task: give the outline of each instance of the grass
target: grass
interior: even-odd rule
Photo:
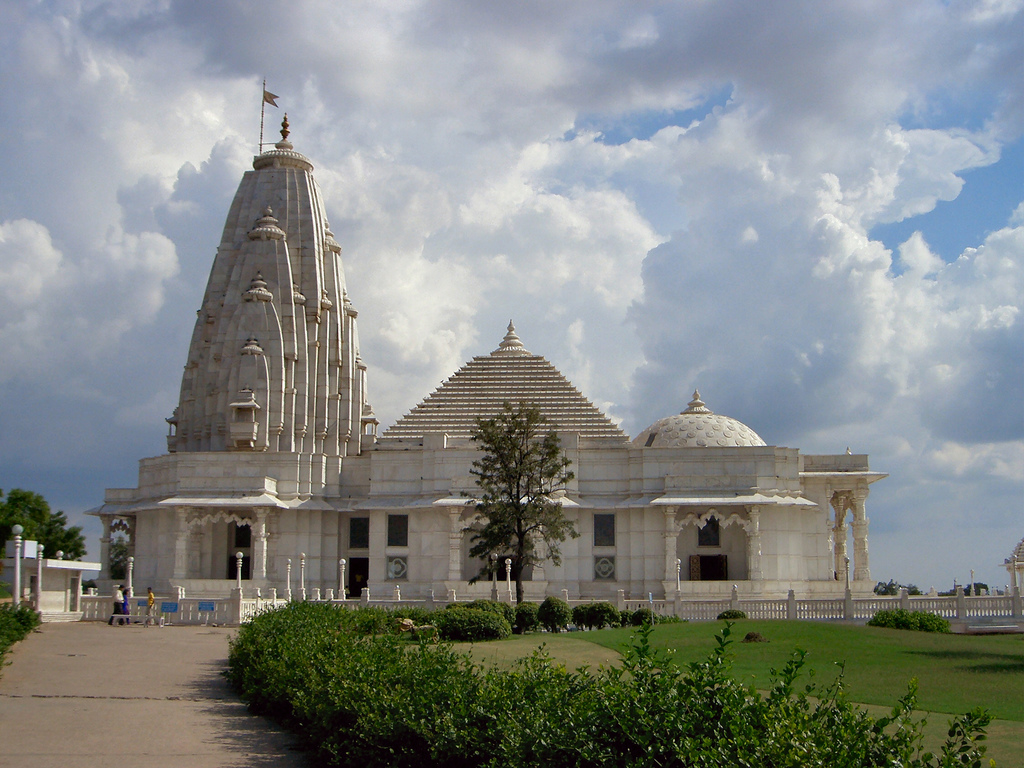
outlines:
[[[1024,635],[971,636],[925,633],[815,622],[742,620],[735,623],[732,632],[733,674],[737,679],[766,690],[772,668],[781,668],[797,647],[807,651],[803,681],[829,682],[841,671],[837,663],[845,663],[845,685],[849,700],[866,704],[874,716],[882,716],[905,692],[912,677],[918,680],[918,710],[929,718],[924,737],[926,748],[936,750],[944,738],[949,717],[980,706],[996,718],[988,729],[988,754],[1000,766],[1024,768],[1021,746],[1024,742]],[[517,636],[505,641],[463,645],[477,663],[507,667],[543,644],[554,660],[572,669],[613,665],[634,630],[627,628],[590,632]],[[654,647],[675,650],[678,662],[685,663],[705,658],[714,646],[713,636],[723,629],[723,622],[659,625],[651,637]],[[768,643],[741,643],[746,632],[759,632]]]

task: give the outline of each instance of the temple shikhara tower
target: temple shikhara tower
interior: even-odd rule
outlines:
[[[658,421],[632,440],[543,357],[529,352],[511,322],[494,351],[475,357],[381,435],[368,396],[368,370],[360,355],[355,310],[347,291],[340,247],[330,228],[311,162],[293,149],[286,118],[280,143],[255,157],[232,202],[185,360],[179,402],[169,418],[166,455],[141,460],[138,488],[108,490],[104,504],[91,512],[103,520],[101,581],[109,579],[110,541],[119,532],[127,536],[136,582],[197,596],[224,596],[234,587],[240,559],[244,587],[290,592],[393,595],[396,585],[407,598],[490,597],[490,582],[470,583],[485,563],[470,557],[476,486],[470,468],[478,453],[470,437],[477,419],[493,417],[506,401],[536,404],[559,436],[576,476],[559,500],[582,536],[563,543],[561,564],[542,563],[525,574],[529,599],[568,592],[571,597],[721,596],[731,591],[761,597],[840,595],[846,589],[871,592],[866,504],[870,484],[886,476],[869,470],[865,454],[803,455],[796,449],[770,446],[749,426],[712,411],[697,392],[681,412]]]

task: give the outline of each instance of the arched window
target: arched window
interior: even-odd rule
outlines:
[[[716,517],[710,517],[705,525],[698,530],[698,546],[707,547],[720,547],[720,528],[719,523]]]

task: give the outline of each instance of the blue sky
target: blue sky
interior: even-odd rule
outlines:
[[[547,357],[631,435],[685,405],[696,387],[712,410],[741,419],[770,443],[816,452],[864,451],[887,477],[869,496],[872,576],[939,587],[970,577],[1005,584],[999,565],[1024,534],[1024,275],[1024,2],[1020,0],[841,0],[812,7],[800,2],[430,2],[337,5],[326,0],[217,2],[56,0],[0,4],[0,122],[9,147],[0,184],[0,487],[36,489],[85,527],[95,556],[98,525],[80,513],[102,502],[104,488],[135,485],[138,458],[162,453],[195,315],[231,197],[257,146],[261,81],[282,98],[266,117],[270,137],[287,110],[296,147],[314,161],[359,317],[372,404],[387,426],[470,358],[495,348],[511,316],[526,347]]]

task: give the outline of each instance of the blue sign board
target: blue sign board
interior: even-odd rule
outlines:
[[[137,606],[142,607],[148,606],[148,601],[147,599],[137,600]]]
[[[215,612],[216,608],[216,605],[214,601],[198,601],[198,612]]]
[[[160,611],[163,613],[177,613],[179,608],[177,602],[163,601],[161,604]]]

